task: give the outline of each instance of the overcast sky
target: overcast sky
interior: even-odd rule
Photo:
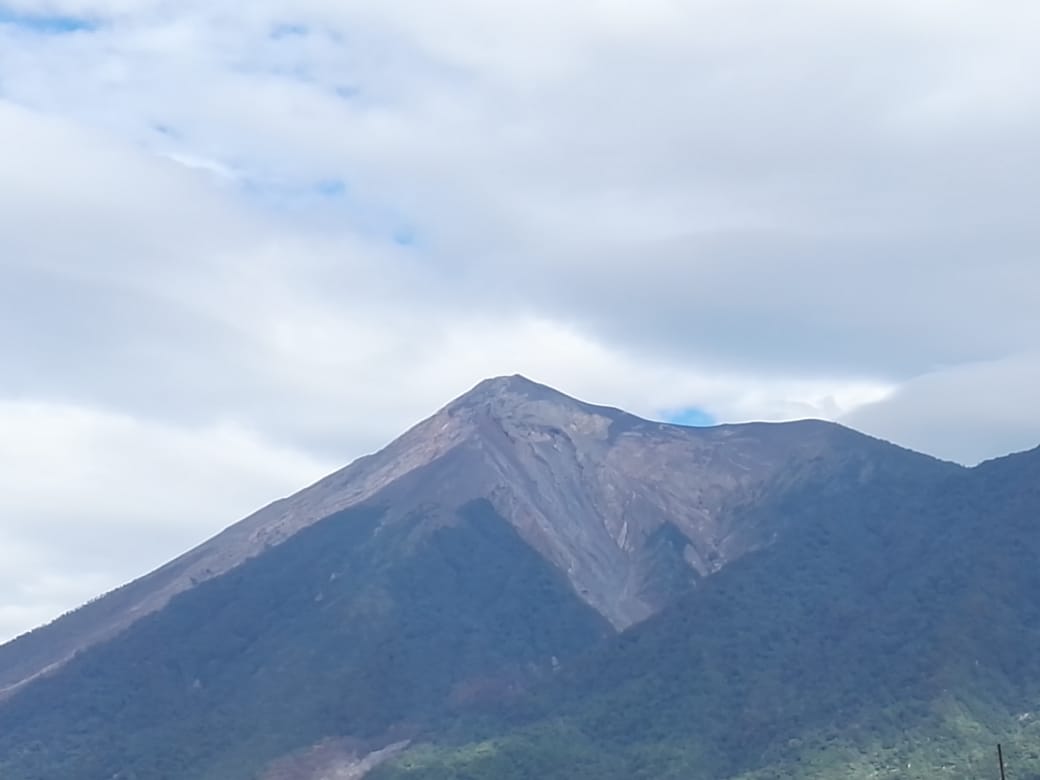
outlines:
[[[1040,443],[1040,93],[1040,5],[1032,0],[306,0],[29,0],[0,4],[0,642],[167,560],[256,508],[375,448],[486,376],[519,372],[578,396],[660,419],[732,421],[826,417],[943,458],[969,463]]]

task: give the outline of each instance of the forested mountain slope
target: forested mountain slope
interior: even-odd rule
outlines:
[[[918,668],[886,664],[894,643],[918,641],[903,631],[905,615],[878,595],[938,549],[948,512],[931,504],[976,489],[964,470],[822,421],[694,429],[646,421],[612,408],[589,405],[518,376],[485,381],[376,453],[249,517],[159,571],[0,649],[0,677],[9,687],[0,705],[0,776],[7,780],[166,778],[173,780],[314,780],[332,772],[382,771],[471,777],[468,761],[475,755],[480,776],[540,777],[602,766],[602,770],[734,773],[788,759],[837,713],[872,724],[876,695],[860,702],[871,667],[861,660],[834,679],[823,674],[837,659],[872,646],[884,671],[918,681]],[[736,758],[728,746],[736,734],[757,752]],[[926,581],[906,598],[931,599]]]
[[[621,636],[492,725],[472,723],[402,756],[373,775],[378,779],[491,777],[500,778],[873,778],[975,778],[995,776],[994,743],[1004,741],[1012,779],[1040,778],[1040,469],[1040,449],[994,461],[929,486],[909,477],[860,486],[845,494],[808,487],[761,511],[779,512],[792,530],[773,546],[733,564],[677,605]]]

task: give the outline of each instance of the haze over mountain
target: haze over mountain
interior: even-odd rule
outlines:
[[[921,666],[965,617],[963,601],[949,593],[987,593],[987,566],[964,566],[964,556],[989,533],[1010,543],[1036,515],[1035,456],[1022,456],[969,471],[821,421],[687,428],[642,420],[619,410],[586,404],[516,375],[485,381],[377,452],[254,514],[157,571],[0,649],[0,776],[6,778],[311,778],[364,770],[418,777],[566,777],[594,770],[606,777],[712,775],[788,770],[837,716],[821,767],[832,767],[850,721],[887,740],[893,728],[928,728],[928,720],[900,713],[874,726],[901,686],[916,697],[941,668],[955,702],[966,652],[978,649],[973,633],[944,666]],[[1034,618],[1019,602],[1033,584],[1024,568],[1001,595],[1008,662],[1033,679],[1011,626]],[[984,709],[964,707],[965,722],[994,724],[1008,701],[991,697]],[[863,740],[863,751],[885,764],[908,751]],[[736,734],[759,752],[737,758],[721,749]],[[893,641],[930,649],[910,664]],[[862,694],[878,669],[887,698]],[[1013,672],[985,664],[986,675]]]

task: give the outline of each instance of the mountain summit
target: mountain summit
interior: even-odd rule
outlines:
[[[274,502],[165,566],[48,626],[0,648],[0,695],[65,662],[77,651],[118,633],[142,617],[164,607],[173,596],[232,570],[324,518],[358,505],[373,504],[387,507],[386,524],[423,512],[427,530],[453,523],[457,508],[476,499],[486,499],[531,547],[567,577],[575,592],[619,630],[646,618],[697,581],[774,538],[779,528],[744,523],[745,511],[758,495],[790,489],[798,480],[840,470],[864,480],[880,469],[953,468],[827,422],[760,423],[693,428],[648,421],[614,408],[587,404],[517,374],[484,380],[378,452],[358,460],[288,498]]]
[[[485,380],[380,450],[259,511],[148,575],[0,649],[0,774],[7,778],[215,778],[300,777],[298,751],[313,746],[318,754],[387,756],[422,730],[481,702],[510,700],[606,638],[669,609],[750,553],[769,549],[802,526],[806,496],[839,504],[873,485],[930,484],[962,470],[830,423],[813,421],[690,428],[645,420],[613,408],[587,404],[517,375]]]

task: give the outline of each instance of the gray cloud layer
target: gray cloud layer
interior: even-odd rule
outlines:
[[[576,394],[660,417],[694,406],[721,420],[826,416],[931,453],[967,462],[1034,445],[1040,437],[1036,336],[1040,331],[1040,242],[1031,209],[1038,195],[1036,7],[1020,2],[642,2],[336,2],[167,3],[160,0],[25,0],[0,19],[0,348],[0,639],[145,570],[273,498],[376,446],[483,376],[520,371]]]

